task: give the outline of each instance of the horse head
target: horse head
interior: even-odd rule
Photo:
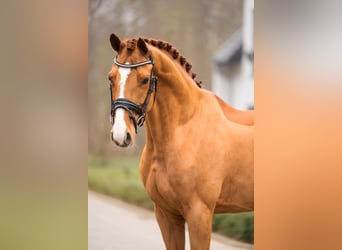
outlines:
[[[119,147],[126,147],[132,144],[136,135],[138,126],[142,126],[144,122],[146,113],[150,110],[155,100],[150,96],[155,95],[157,79],[154,73],[154,64],[152,52],[142,38],[122,41],[115,34],[111,34],[110,41],[112,48],[117,52],[117,56],[114,58],[114,62],[108,76],[110,83],[111,102],[112,134],[112,139]]]

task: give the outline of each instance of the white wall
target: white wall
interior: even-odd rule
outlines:
[[[233,66],[229,65],[225,66],[228,70],[221,70],[223,66],[213,65],[212,88],[213,92],[234,107],[238,109],[247,109],[254,105],[254,62],[247,58],[247,54],[254,53],[254,0],[245,0],[244,3],[243,26],[242,31],[242,37],[243,45],[242,43],[243,53],[240,65],[235,65]],[[235,68],[236,66],[238,69],[231,70],[231,68]]]

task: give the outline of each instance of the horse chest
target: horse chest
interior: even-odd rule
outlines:
[[[179,196],[176,192],[170,180],[170,176],[162,169],[157,164],[153,164],[150,169],[145,182],[145,187],[150,197],[158,206],[171,208],[176,210],[179,205]]]

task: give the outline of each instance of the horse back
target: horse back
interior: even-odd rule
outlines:
[[[222,111],[227,119],[235,123],[251,126],[254,125],[254,110],[239,110],[234,108],[225,102],[220,98],[211,92],[204,90],[205,92],[209,93],[214,96]]]

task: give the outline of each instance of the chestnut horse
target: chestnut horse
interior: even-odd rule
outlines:
[[[185,249],[185,222],[188,226],[191,250],[209,249],[213,213],[233,213],[254,210],[254,171],[253,142],[254,126],[253,111],[241,111],[234,109],[212,93],[201,88],[201,83],[194,79],[196,74],[191,72],[191,66],[170,43],[146,38],[130,39],[122,41],[115,35],[111,33],[110,40],[112,47],[118,54],[109,73],[112,106],[111,111],[113,121],[112,139],[118,146],[125,147],[131,145],[134,141],[137,130],[146,120],[146,144],[142,153],[139,169],[144,186],[155,205],[155,213],[167,250]]]

